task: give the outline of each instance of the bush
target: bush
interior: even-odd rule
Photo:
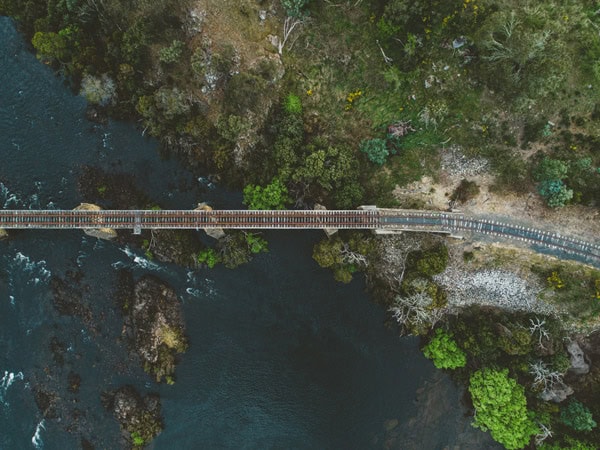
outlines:
[[[474,182],[463,179],[459,185],[454,191],[450,199],[460,204],[464,203],[478,195],[480,191],[479,186]]]
[[[116,93],[116,86],[113,80],[104,73],[100,78],[89,74],[84,76],[81,83],[80,95],[84,96],[88,102],[104,106],[113,102],[114,97]]]
[[[366,154],[369,160],[374,163],[379,165],[383,165],[386,161],[389,153],[386,140],[377,138],[373,139],[363,140],[360,145],[360,151]]]
[[[438,247],[434,249],[423,252],[416,264],[416,267],[418,271],[428,276],[436,275],[443,272],[446,268],[448,261],[448,251],[446,246],[442,244]]]
[[[537,433],[538,429],[528,414],[524,388],[513,379],[508,376],[508,370],[480,369],[471,376],[469,388],[476,413],[473,425],[485,431],[490,431],[492,438],[510,450],[521,449],[528,444],[532,436]]]
[[[538,191],[540,194],[546,201],[548,205],[553,208],[562,207],[566,205],[573,197],[573,190],[567,188],[561,180],[545,180],[539,184]]]
[[[214,249],[208,248],[201,251],[197,256],[197,262],[200,264],[206,264],[208,268],[214,268],[217,263],[220,262],[220,258]]]
[[[310,0],[281,0],[281,3],[288,17],[303,17],[306,13],[304,9],[306,7]]]
[[[598,425],[593,419],[591,411],[577,400],[572,400],[567,407],[561,411],[560,419],[562,423],[577,431],[590,431]]]
[[[302,114],[302,106],[301,99],[297,96],[293,94],[289,94],[286,98],[284,104],[285,111],[290,114]]]
[[[162,48],[159,52],[159,61],[165,64],[170,64],[174,63],[179,60],[183,52],[184,46],[184,42],[177,40],[173,40],[172,44],[168,47]]]
[[[442,369],[454,369],[466,366],[466,355],[464,351],[459,348],[451,333],[446,332],[440,328],[438,328],[433,339],[423,348],[424,355],[429,359],[433,360],[435,367]]]

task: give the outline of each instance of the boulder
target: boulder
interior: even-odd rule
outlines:
[[[570,363],[571,365],[569,369],[570,372],[577,375],[582,375],[587,374],[590,370],[590,366],[585,360],[585,355],[583,351],[579,345],[577,341],[572,340],[567,344],[566,349],[569,354],[570,358]]]
[[[564,401],[569,395],[573,394],[573,389],[569,386],[562,382],[554,384],[552,388],[544,390],[540,395],[540,399],[547,401],[551,401],[557,403]]]
[[[0,240],[7,239],[8,237],[8,232],[4,229],[0,228]]]

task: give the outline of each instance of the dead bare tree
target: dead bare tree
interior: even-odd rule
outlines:
[[[305,22],[300,19],[291,17],[287,17],[284,22],[283,35],[282,39],[278,39],[277,45],[278,49],[278,53],[281,55],[286,44],[293,30],[299,25],[303,24]]]
[[[550,335],[548,331],[544,328],[545,320],[541,320],[537,317],[535,317],[535,322],[533,319],[529,319],[531,326],[528,328],[532,336],[537,333],[538,335],[538,344],[541,349],[545,349],[545,348],[542,342],[545,339],[550,341]]]
[[[394,305],[388,310],[400,325],[407,327],[419,327],[427,325],[433,328],[443,315],[443,310],[436,308],[431,308],[432,298],[424,292],[420,292],[406,297],[398,295],[395,299]]]
[[[543,386],[543,392],[548,391],[552,389],[554,385],[563,383],[562,374],[556,371],[550,370],[543,361],[537,361],[530,364],[530,368],[529,373],[534,376],[534,381],[532,386],[535,388]]]
[[[361,254],[362,253],[355,252],[350,249],[349,244],[344,242],[340,251],[344,263],[349,264],[353,264],[360,265],[364,267],[368,267],[368,261],[366,256]]]
[[[552,437],[553,435],[552,431],[545,425],[541,423],[538,423],[538,424],[540,428],[540,433],[538,433],[535,437],[535,443],[536,447],[540,446],[546,439]]]

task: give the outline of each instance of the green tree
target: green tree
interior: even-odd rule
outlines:
[[[288,199],[288,192],[286,187],[278,178],[274,178],[271,183],[264,187],[250,184],[245,187],[243,191],[244,197],[243,203],[253,210],[261,210],[284,209]]]
[[[572,400],[567,407],[561,411],[560,419],[562,423],[577,431],[590,431],[598,425],[593,419],[591,411],[585,406],[577,400]]]
[[[492,438],[510,450],[521,449],[528,444],[532,436],[537,433],[538,429],[529,415],[523,386],[519,385],[515,379],[508,377],[508,369],[498,370],[485,368],[475,372],[470,379],[469,389],[476,413],[473,425],[484,431],[490,431]]]
[[[376,139],[363,140],[360,145],[360,151],[366,154],[369,160],[374,163],[379,165],[383,165],[386,161],[389,153],[386,140],[378,138],[374,138]]]
[[[50,32],[36,32],[32,39],[32,44],[38,54],[38,58],[61,61],[67,56],[67,46],[68,42],[66,38],[58,33]]]
[[[433,360],[434,365],[438,368],[443,369],[454,369],[466,366],[466,355],[464,351],[459,348],[452,334],[438,328],[435,333],[435,335],[432,339],[423,349],[424,355],[429,359]]]

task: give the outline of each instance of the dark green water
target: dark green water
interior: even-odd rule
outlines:
[[[79,448],[82,437],[102,448],[121,448],[118,425],[100,404],[100,392],[130,382],[143,392],[160,392],[166,429],[153,443],[156,449],[291,449],[361,449],[374,447],[373,438],[382,432],[385,419],[398,419],[402,425],[416,414],[415,392],[434,372],[433,366],[421,356],[415,339],[400,339],[383,327],[384,311],[371,303],[360,280],[347,285],[337,284],[310,259],[312,245],[322,236],[315,232],[267,232],[271,251],[235,272],[221,268],[191,272],[174,266],[152,263],[128,248],[86,237],[79,231],[21,233],[0,247],[0,449],[44,448],[49,449]],[[165,208],[188,208],[205,199],[218,208],[240,206],[240,196],[209,185],[172,161],[161,161],[155,144],[131,125],[114,123],[102,127],[84,120],[85,103],[31,55],[8,19],[0,18],[0,173],[0,206],[7,208],[72,208],[82,201],[75,187],[82,164],[91,164],[109,171],[128,172],[140,187]],[[181,299],[191,346],[178,365],[176,386],[156,385],[145,375],[120,341],[122,319],[113,299],[116,271],[122,267],[132,268],[136,277],[150,272],[171,283]],[[48,283],[52,275],[63,277],[70,270],[83,274],[77,285],[91,311],[92,321],[60,315],[54,309]],[[40,388],[56,393],[59,419],[44,420],[34,401],[34,390]],[[67,375],[72,371],[82,375],[81,390],[76,394],[67,391]],[[456,437],[440,423],[436,431],[440,445],[452,442]],[[51,349],[52,339],[64,346],[63,361],[57,361]]]

